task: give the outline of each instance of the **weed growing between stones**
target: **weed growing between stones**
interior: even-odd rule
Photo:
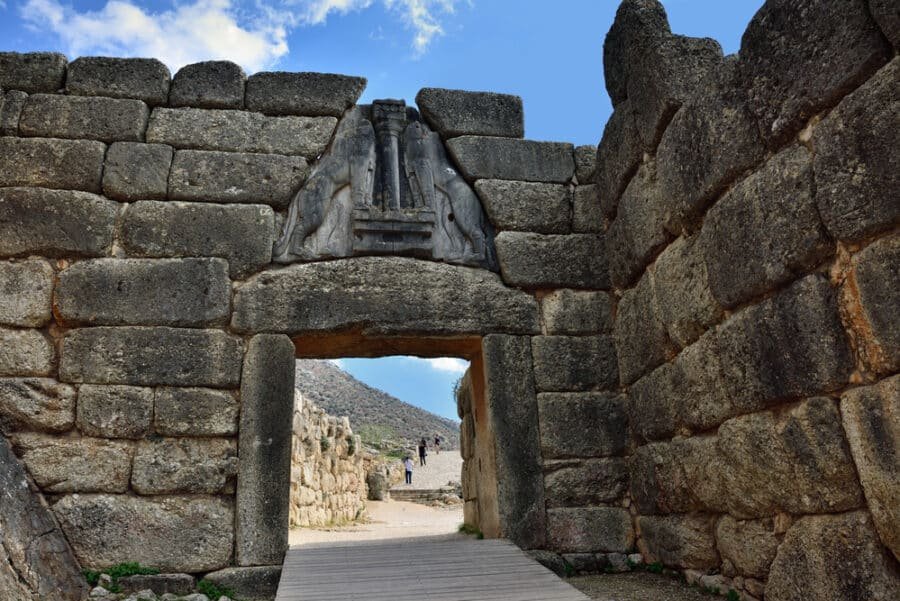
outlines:
[[[458,532],[468,535],[474,536],[480,540],[484,539],[484,535],[481,530],[474,526],[466,523],[462,523],[458,528]]]
[[[227,588],[220,587],[207,580],[202,580],[197,583],[197,589],[200,593],[204,594],[212,600],[216,600],[225,597],[232,599],[234,601],[241,601],[236,599],[233,591]]]

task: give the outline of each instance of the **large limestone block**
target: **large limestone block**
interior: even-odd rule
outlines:
[[[244,601],[270,601],[275,597],[280,580],[282,569],[281,565],[238,568],[229,568],[206,574],[203,579],[225,589],[232,591],[237,599]]]
[[[482,339],[485,376],[485,398],[488,426],[493,434],[493,454],[495,461],[500,535],[527,549],[544,547],[547,526],[545,504],[537,401],[534,376],[532,370],[532,351],[529,337],[492,335]]]
[[[611,393],[540,393],[538,397],[538,410],[541,429],[541,448],[544,458],[588,457],[616,455],[623,453],[628,441],[628,420],[623,396]]]
[[[250,76],[246,83],[245,103],[248,110],[256,111],[271,115],[292,115],[341,117],[346,110],[355,104],[367,84],[366,78],[334,74],[303,72],[296,73],[282,72],[261,72]]]
[[[580,145],[575,148],[576,176],[578,184],[583,186],[593,184],[595,177],[597,154],[597,145]]]
[[[55,93],[63,87],[66,72],[67,60],[64,54],[47,52],[22,53],[14,52],[0,52],[0,88],[7,90],[18,90],[28,93]]]
[[[618,306],[614,329],[619,370],[623,384],[630,384],[651,370],[664,362],[674,354],[674,348],[668,338],[665,325],[662,321],[654,292],[651,273],[646,273],[636,286],[623,294]]]
[[[112,438],[141,439],[150,432],[150,426],[153,419],[154,393],[152,388],[117,385],[102,385],[84,384],[79,387],[77,410],[77,424],[80,431],[89,436]]]
[[[149,117],[149,110],[146,104],[138,100],[69,96],[50,94],[33,94],[28,97],[20,116],[19,135],[49,138],[82,139],[98,140],[109,143],[117,141],[142,141]]]
[[[544,478],[547,507],[573,507],[595,505],[613,502],[619,499],[628,488],[628,467],[625,459],[617,458],[608,459],[590,459],[582,461],[545,461],[544,466],[545,474]]]
[[[148,201],[134,203],[126,209],[121,225],[122,244],[130,255],[151,257],[213,256],[228,259],[230,275],[234,278],[242,278],[270,263],[274,238],[274,212],[267,205],[241,205],[225,206],[216,204]]]
[[[571,228],[571,193],[566,185],[489,179],[476,181],[475,188],[484,205],[486,212],[494,226],[500,230],[530,231],[541,233],[568,233]]]
[[[868,5],[872,16],[878,24],[884,34],[896,49],[900,48],[900,15],[896,10],[894,0],[868,0]]]
[[[219,258],[187,258],[183,259],[101,259],[79,262],[60,272],[55,298],[57,320],[68,325],[92,324],[99,325],[151,325],[196,326],[222,324],[227,321],[230,311],[231,284],[229,279],[227,261]]]
[[[664,7],[658,0],[626,0],[619,5],[612,25],[604,41],[603,54],[605,85],[613,105],[617,106],[628,98],[628,83],[636,53],[657,39],[672,34]]]
[[[123,557],[146,566],[153,566],[165,572],[202,572],[220,569],[231,564],[234,539],[234,507],[231,498],[203,496],[176,496],[147,498],[119,495],[72,495],[61,498],[52,508],[81,564],[84,568],[99,569],[120,563]]]
[[[895,562],[885,554],[873,527],[871,518],[867,512],[852,512],[838,515],[808,516],[802,517],[788,530],[772,565],[765,591],[766,601],[795,601],[800,593],[805,601],[888,601],[900,597],[900,581]]]
[[[598,148],[595,180],[599,188],[599,198],[602,211],[607,217],[615,216],[620,197],[640,164],[643,154],[639,136],[636,129],[630,104],[627,100],[617,106],[607,122]]]
[[[835,251],[820,221],[813,196],[814,189],[810,153],[801,146],[793,146],[777,154],[760,169],[729,190],[707,213],[698,243],[702,247],[713,297],[725,307],[731,308],[771,290],[816,266]]]
[[[72,551],[41,496],[33,492],[22,464],[17,460],[5,438],[0,435],[0,491],[0,546],[0,592],[11,601],[34,601],[48,599],[63,601],[83,601],[88,589]]]
[[[542,320],[547,333],[555,335],[577,335],[603,333],[609,333],[612,328],[612,301],[609,293],[562,289],[553,292],[541,298]]]
[[[25,92],[10,90],[5,93],[0,104],[0,136],[17,136],[19,119],[23,107],[28,96]]]
[[[112,243],[118,204],[96,195],[83,192],[60,191],[37,188],[0,188],[0,255],[9,256],[36,254],[55,257],[90,256],[101,256],[107,253]]]
[[[168,176],[174,153],[172,148],[165,145],[128,142],[116,142],[109,147],[105,160],[103,176],[103,192],[107,197],[122,201],[129,200],[163,200],[167,197]]]
[[[305,159],[280,155],[191,150],[178,150],[175,155],[169,178],[169,199],[174,200],[231,203],[267,204],[277,208],[286,208],[291,198],[304,182],[309,172],[309,168]]]
[[[857,343],[866,365],[874,372],[884,374],[890,373],[900,368],[900,319],[897,309],[900,304],[900,288],[897,284],[900,279],[900,234],[880,239],[853,257],[852,261],[853,271],[848,282],[848,292],[845,307],[856,333]]]
[[[237,434],[238,428],[239,405],[232,392],[202,388],[168,388],[162,387],[155,390],[154,428],[157,434],[165,436],[227,436]]]
[[[239,383],[243,341],[218,330],[184,329],[161,327],[97,327],[69,331],[61,344],[60,379],[67,382],[113,384],[232,387]]]
[[[900,399],[900,376],[893,376],[876,385],[852,389],[842,395],[841,406],[843,424],[869,509],[882,542],[900,559],[900,490]]]
[[[23,186],[78,190],[99,193],[101,180],[103,161],[106,147],[102,142],[85,140],[37,139],[10,137],[0,137],[0,186],[6,187]]]
[[[895,226],[900,218],[900,204],[895,196],[900,184],[900,159],[897,155],[895,133],[900,127],[900,99],[896,91],[896,83],[900,76],[900,58],[896,58],[846,98],[814,129],[813,142],[815,150],[814,166],[816,182],[816,201],[824,223],[832,235],[843,241],[858,242],[875,233]]]
[[[572,337],[564,336],[541,336],[532,338],[532,351],[534,358],[534,370],[537,389],[542,392],[566,392],[596,390],[607,390],[615,388],[619,381],[615,346],[611,336]]]
[[[124,493],[128,488],[133,450],[131,443],[90,438],[63,438],[41,434],[24,433],[13,435],[12,439],[17,452],[37,485],[46,493],[80,493],[99,492]]]
[[[673,397],[669,399],[672,404],[679,423],[694,431],[704,431],[715,427],[728,418],[770,404],[759,397],[749,397],[741,402],[735,402],[738,395],[730,393],[730,387],[725,383],[729,381],[727,370],[735,367],[724,360],[725,353],[714,330],[698,338],[697,342],[683,350],[673,361]]]
[[[497,235],[495,242],[502,277],[509,285],[526,288],[563,288],[610,289],[606,249],[603,237],[595,234],[548,235],[532,233],[506,231]]]
[[[0,376],[48,376],[52,370],[56,355],[56,350],[53,344],[44,334],[36,330],[19,330],[0,328]]]
[[[760,163],[764,156],[764,147],[754,119],[747,107],[747,97],[737,77],[734,59],[728,59],[714,77],[709,79],[699,93],[679,109],[663,135],[657,153],[658,174],[661,193],[671,207],[666,221],[671,232],[678,234],[684,229],[695,230],[705,210],[725,187],[747,170]]]
[[[759,130],[772,148],[779,146],[801,129],[808,120],[864,81],[892,55],[891,49],[871,17],[865,0],[830,2],[823,0],[769,0],[754,16],[742,38],[740,53],[740,68],[744,84],[749,90],[749,107],[754,111]]]
[[[300,117],[296,116],[268,117],[258,113],[242,111],[192,108],[177,109],[164,108],[155,108],[147,129],[147,141],[165,144],[181,149],[194,149],[304,156],[311,160],[323,153],[331,138],[338,120],[333,117]]]
[[[524,119],[522,99],[514,95],[434,88],[423,88],[418,93],[415,100],[422,115],[431,126],[446,139],[464,135],[475,135],[520,138],[524,136]]]
[[[74,388],[51,379],[43,378],[0,378],[0,431],[8,433],[15,430],[29,430],[43,432],[63,432],[71,429],[75,421],[75,404],[76,392]]]
[[[629,386],[628,393],[629,398],[628,407],[631,428],[640,440],[657,440],[673,436],[680,419],[681,413],[676,406],[676,401],[681,398],[678,392],[678,369],[671,363],[663,363],[662,365],[645,375]]]
[[[246,76],[241,66],[229,61],[207,61],[185,65],[173,76],[169,96],[169,105],[177,107],[186,106],[208,108],[243,108]]]
[[[627,510],[614,507],[584,507],[582,508],[556,508],[547,510],[548,534],[548,547],[558,552],[609,552],[626,553],[633,549],[634,533],[630,516]]]
[[[260,333],[251,339],[243,367],[241,386],[240,448],[237,488],[236,561],[239,566],[272,565],[281,563],[288,548],[288,536],[290,501],[292,420],[294,401],[295,358],[293,345],[287,336]]]
[[[715,529],[716,521],[715,516],[701,516],[671,515],[669,516],[640,516],[637,521],[641,539],[641,550],[646,552],[652,562],[657,561],[666,566],[684,569],[696,569],[705,570],[719,566],[719,556],[716,549]]]
[[[576,186],[572,200],[572,231],[576,233],[602,233],[606,228],[600,197],[600,187],[594,184]]]
[[[498,179],[543,182],[568,183],[574,175],[575,168],[574,157],[574,147],[569,143],[543,142],[507,138],[472,136],[467,135],[448,141],[447,146],[450,153],[466,178],[471,180],[482,179]]]
[[[619,201],[618,210],[608,230],[606,237],[606,244],[609,261],[610,278],[617,288],[627,288],[634,284],[647,266],[671,238],[665,227],[667,207],[666,200],[661,194],[657,182],[655,162],[650,161],[643,164],[627,186]]]
[[[505,287],[497,275],[487,271],[432,262],[401,258],[361,257],[353,259],[290,266],[282,270],[262,273],[250,279],[236,291],[232,326],[239,331],[264,331],[294,334],[345,330],[360,327],[365,335],[385,335],[427,333],[432,335],[483,334],[492,332],[535,333],[539,330],[537,302],[530,295]]]
[[[709,328],[723,318],[723,310],[715,301],[710,290],[709,275],[701,250],[697,243],[697,236],[679,238],[669,245],[656,259],[652,282],[656,301],[655,306],[660,319],[665,326],[670,340],[682,348],[691,344]]]
[[[183,493],[203,493],[214,494],[224,492],[225,486],[237,474],[237,446],[235,440],[216,439],[161,438],[139,442],[135,451],[131,483],[133,488],[138,494],[149,495]]]
[[[141,100],[152,106],[167,103],[170,81],[170,74],[168,69],[160,60],[140,58],[81,57],[69,64],[66,81],[66,91],[70,94],[85,96],[104,96],[112,98],[131,98]]]
[[[773,519],[751,520],[738,520],[726,515],[721,518],[716,527],[717,548],[723,559],[730,561],[739,574],[761,580],[765,580],[782,538],[775,531]]]
[[[26,260],[18,262],[0,262],[0,325],[24,327],[42,327],[52,318],[51,305],[54,272],[50,264],[42,260]]]

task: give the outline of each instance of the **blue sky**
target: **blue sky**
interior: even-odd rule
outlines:
[[[58,50],[72,57],[82,55],[152,56],[163,59],[173,71],[186,63],[212,59],[232,59],[248,70],[305,70],[363,75],[370,81],[362,101],[385,97],[404,98],[411,103],[420,87],[430,86],[506,92],[524,97],[527,136],[534,139],[568,141],[578,144],[597,144],[611,109],[602,80],[602,43],[619,3],[614,0],[309,0],[43,0],[0,0],[0,50]],[[763,0],[663,0],[675,33],[716,38],[728,54],[739,49],[740,35]]]
[[[618,0],[285,0],[168,0],[0,0],[0,50],[30,51],[55,49],[73,57],[86,55],[153,56],[166,62],[174,73],[182,65],[203,60],[228,59],[242,65],[246,71],[272,70],[336,72],[368,77],[363,103],[376,98],[404,98],[411,104],[419,88],[428,86],[504,92],[523,96],[527,138],[596,144],[612,109],[603,85],[602,44],[618,5]],[[438,414],[456,418],[450,390],[466,366],[460,360],[418,360],[394,357],[378,360],[342,360],[342,366],[361,380]],[[744,29],[764,0],[663,0],[674,32],[718,40],[726,53],[737,52]]]

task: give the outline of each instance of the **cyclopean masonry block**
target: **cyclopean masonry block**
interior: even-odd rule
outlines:
[[[225,492],[226,485],[232,481],[237,471],[237,446],[234,440],[218,439],[158,438],[138,442],[135,450],[131,484],[135,492],[142,495],[175,494],[215,494]]]
[[[532,351],[529,337],[491,335],[483,338],[482,343],[485,371],[485,402],[488,422],[493,433],[494,454],[496,465],[497,497],[501,535],[524,549],[544,548],[547,528],[538,424],[538,412],[534,378],[532,374]]]
[[[0,546],[4,550],[0,555],[0,589],[8,599],[28,601],[55,599],[62,601],[82,601],[89,590],[67,541],[40,495],[31,489],[26,471],[12,452],[5,438],[0,435],[0,490],[5,491],[0,497]]]
[[[502,277],[509,285],[526,288],[568,288],[609,289],[609,278],[605,259],[606,255],[603,237],[591,234],[551,235],[506,231],[497,235],[495,241]]]
[[[495,227],[500,230],[527,231],[552,234],[563,234],[571,231],[571,193],[566,185],[488,179],[476,181],[475,188],[484,205],[485,210]]]
[[[67,382],[148,385],[233,387],[239,383],[242,343],[240,339],[218,330],[188,329],[161,327],[97,327],[93,328],[69,330],[61,344],[60,379]]]
[[[162,388],[155,389],[154,422],[154,429],[157,434],[164,436],[226,436],[238,434],[238,426],[239,404],[231,392],[201,388]]]
[[[7,433],[18,430],[26,430],[55,433],[68,431],[73,427],[75,420],[76,390],[72,387],[47,378],[0,378],[0,432]]]
[[[62,498],[51,507],[83,568],[100,569],[114,565],[124,557],[146,566],[153,566],[165,572],[205,572],[228,566],[232,562],[234,539],[234,508],[231,498],[204,496],[182,496],[142,497],[119,495],[70,495]]]
[[[900,439],[900,376],[896,375],[875,385],[852,389],[841,396],[841,411],[844,427],[870,512],[881,540],[893,553],[896,558],[900,558],[900,507],[895,500],[900,497],[900,481],[896,475],[899,449],[896,442]]]
[[[135,202],[124,211],[121,228],[121,244],[131,256],[158,257],[211,256],[228,259],[230,275],[235,278],[242,278],[260,269],[271,260],[272,246],[274,238],[274,213],[270,207],[263,205],[241,205],[227,206],[203,203],[157,202]]]
[[[774,519],[754,520],[738,520],[726,515],[721,518],[716,526],[716,538],[717,548],[723,560],[729,560],[740,575],[762,579],[766,578],[782,537],[775,533]]]
[[[538,410],[541,433],[541,448],[544,458],[589,457],[617,455],[625,451],[628,440],[628,421],[622,396],[611,393],[540,393],[538,397]],[[570,435],[576,431],[580,432],[578,436]]]
[[[596,161],[597,157],[597,146],[593,145],[583,145],[575,147],[576,180],[579,185],[587,185],[592,184],[595,180],[595,174],[597,165]]]
[[[626,553],[633,549],[634,539],[631,517],[626,509],[614,507],[584,507],[582,508],[555,508],[547,510],[548,534],[548,545],[555,550],[563,552],[582,552],[595,551]]]
[[[0,328],[0,376],[43,376],[50,375],[55,359],[56,353],[52,342],[40,332],[36,330],[19,330]]]
[[[40,434],[22,433],[13,435],[12,441],[18,454],[39,487],[47,493],[84,493],[97,492],[124,493],[128,488],[134,446],[128,442],[89,438],[61,438]]]
[[[754,111],[759,130],[771,148],[779,147],[793,134],[799,131],[813,115],[831,106],[841,97],[866,80],[877,68],[886,63],[892,52],[869,13],[865,0],[827,4],[817,0],[768,0],[751,20],[742,38],[739,67],[744,84],[749,91],[748,106]],[[830,68],[821,69],[824,60]],[[808,17],[814,11],[815,18]]]
[[[119,205],[114,202],[92,194],[81,192],[48,190],[40,188],[0,188],[0,256],[13,256],[39,254],[49,257],[103,256],[107,253],[112,243],[116,217]],[[82,227],[73,228],[71,224],[86,224]]]
[[[54,271],[48,262],[40,260],[27,260],[19,262],[0,262],[0,325],[23,327],[41,327],[51,319],[51,301]]]
[[[493,136],[519,138],[524,137],[524,118],[522,100],[517,96],[487,92],[475,92],[434,88],[422,88],[415,98],[416,104],[429,125],[445,138],[467,135]]]
[[[104,196],[122,201],[139,200],[164,200],[167,195],[169,170],[175,153],[171,147],[160,144],[149,144],[126,142],[117,142],[110,146],[106,155],[102,183]]]
[[[230,109],[238,109],[243,108],[246,76],[242,68],[236,64],[228,61],[208,61],[188,65],[180,69],[173,78],[169,94],[169,105],[176,107],[192,107]]]
[[[547,334],[558,335],[588,335],[598,333],[609,333],[612,328],[612,302],[609,293],[562,289],[553,292],[541,298],[541,307],[543,324]]]
[[[882,550],[868,513],[860,511],[836,515],[802,516],[787,532],[774,561],[765,590],[765,600],[770,601],[786,601],[796,599],[797,591],[803,591],[804,598],[816,601],[847,600],[881,600],[896,599],[900,594],[900,577],[897,573],[896,564]]]
[[[7,90],[17,90],[29,93],[54,93],[60,90],[63,86],[65,78],[67,61],[66,56],[60,53],[40,52],[30,53],[0,52],[0,88]]]
[[[647,273],[641,278],[636,287],[624,293],[618,306],[615,327],[616,350],[621,377],[623,384],[630,384],[665,361],[675,352],[669,340],[657,306],[657,299],[654,294],[651,273]]]
[[[816,181],[816,201],[823,220],[830,233],[841,241],[858,242],[871,235],[895,226],[900,218],[900,203],[896,203],[896,191],[900,185],[900,160],[892,150],[896,140],[889,134],[900,126],[900,102],[896,94],[896,82],[900,75],[900,58],[895,58],[855,92],[849,95],[813,130],[813,143],[815,150],[814,166]]]
[[[592,185],[579,185],[575,189],[572,201],[572,231],[576,233],[600,233],[605,231],[606,227],[599,195],[599,186],[591,184]]]
[[[85,96],[104,96],[114,98],[131,98],[141,100],[152,106],[165,104],[168,98],[170,79],[168,68],[161,62],[155,59],[94,57],[81,57],[67,65],[66,91],[70,94]]]
[[[710,569],[719,565],[719,556],[716,549],[715,528],[716,518],[712,516],[694,516],[673,515],[669,516],[642,516],[638,518],[637,523],[640,534],[640,548],[648,557],[648,563],[659,562],[666,566],[679,568]]]
[[[530,295],[505,287],[498,276],[488,271],[404,258],[376,257],[361,258],[297,265],[255,276],[237,289],[232,327],[241,332],[276,332],[294,334],[309,332],[333,332],[359,328],[369,336],[426,333],[431,335],[484,334],[495,332],[535,334],[539,331],[537,302]],[[356,291],[351,295],[333,295],[335,289]]]
[[[179,109],[156,108],[151,116],[146,141],[167,144],[180,149],[194,149],[290,155],[301,155],[313,160],[324,151],[330,140],[337,124],[337,119],[333,117],[268,117],[258,113],[240,111],[190,108]]]
[[[0,137],[0,186],[26,186],[80,190],[99,193],[103,163],[106,147],[103,143],[97,141],[46,139],[32,139],[9,137]]]
[[[854,330],[858,350],[868,369],[876,373],[887,374],[900,368],[900,323],[896,318],[896,310],[900,303],[900,290],[896,284],[900,275],[900,235],[895,234],[878,240],[854,256],[851,262],[852,272],[848,280],[845,298],[846,313],[850,315],[851,326]]]
[[[77,427],[83,434],[96,437],[139,439],[150,433],[150,427],[153,419],[154,399],[154,392],[152,388],[117,385],[102,385],[84,384],[79,387],[77,409]]]
[[[571,144],[492,137],[464,136],[447,141],[447,148],[466,179],[496,179],[559,183],[568,183],[574,175],[574,148]]]
[[[576,507],[596,505],[613,502],[621,498],[628,488],[628,470],[626,460],[621,458],[600,459],[544,461],[544,479],[547,507]]]
[[[304,182],[309,171],[306,161],[301,157],[265,154],[231,153],[213,151],[179,150],[175,154],[170,174],[168,195],[170,200],[234,203],[268,204],[276,208],[285,208],[293,194]]]
[[[609,217],[615,215],[620,197],[641,162],[642,154],[641,145],[634,124],[629,102],[625,101],[615,109],[607,122],[598,148],[595,180],[599,188],[599,195],[602,212]]]
[[[2,99],[0,99],[0,136],[17,136],[19,120],[22,109],[29,95],[24,92],[12,90],[2,95]]]
[[[539,392],[561,392],[614,389],[619,381],[614,340],[609,336],[571,337],[567,336],[540,336],[532,338],[532,348],[536,386]]]
[[[217,258],[187,258],[183,259],[101,259],[79,262],[60,272],[55,297],[56,319],[63,324],[200,326],[226,323],[229,315],[231,288],[226,260]]]
[[[294,347],[289,338],[281,335],[261,334],[252,338],[244,361],[241,385],[240,448],[237,489],[236,560],[239,566],[272,565],[281,564],[288,547],[288,528],[289,524],[292,420],[294,402],[293,388],[295,368]]]
[[[221,588],[232,591],[239,600],[246,601],[269,601],[275,597],[278,587],[282,570],[282,566],[265,566],[261,567],[237,568],[228,568],[205,575],[203,579]]]
[[[144,102],[135,100],[38,94],[31,94],[25,102],[19,121],[19,134],[23,136],[34,136],[48,138],[83,139],[97,140],[108,143],[119,141],[143,141],[150,111]]]
[[[868,6],[872,16],[878,24],[884,34],[896,49],[900,48],[900,18],[896,11],[892,0],[868,0]]]
[[[813,180],[810,153],[802,146],[793,146],[772,157],[761,169],[737,184],[716,203],[706,215],[698,244],[702,247],[713,297],[725,307],[733,307],[773,289],[814,267],[832,254],[834,249],[820,221],[813,197]]]
[[[366,86],[366,82],[364,78],[333,74],[311,73],[263,72],[250,76],[246,83],[245,103],[248,110],[256,111],[271,115],[292,115],[341,117],[345,110],[353,106]]]

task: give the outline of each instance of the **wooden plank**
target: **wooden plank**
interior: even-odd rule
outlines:
[[[508,601],[589,601],[589,599],[507,541],[430,537],[431,538],[310,544],[290,549],[286,557],[276,601],[345,601],[356,596],[367,601],[475,601],[499,600]]]

